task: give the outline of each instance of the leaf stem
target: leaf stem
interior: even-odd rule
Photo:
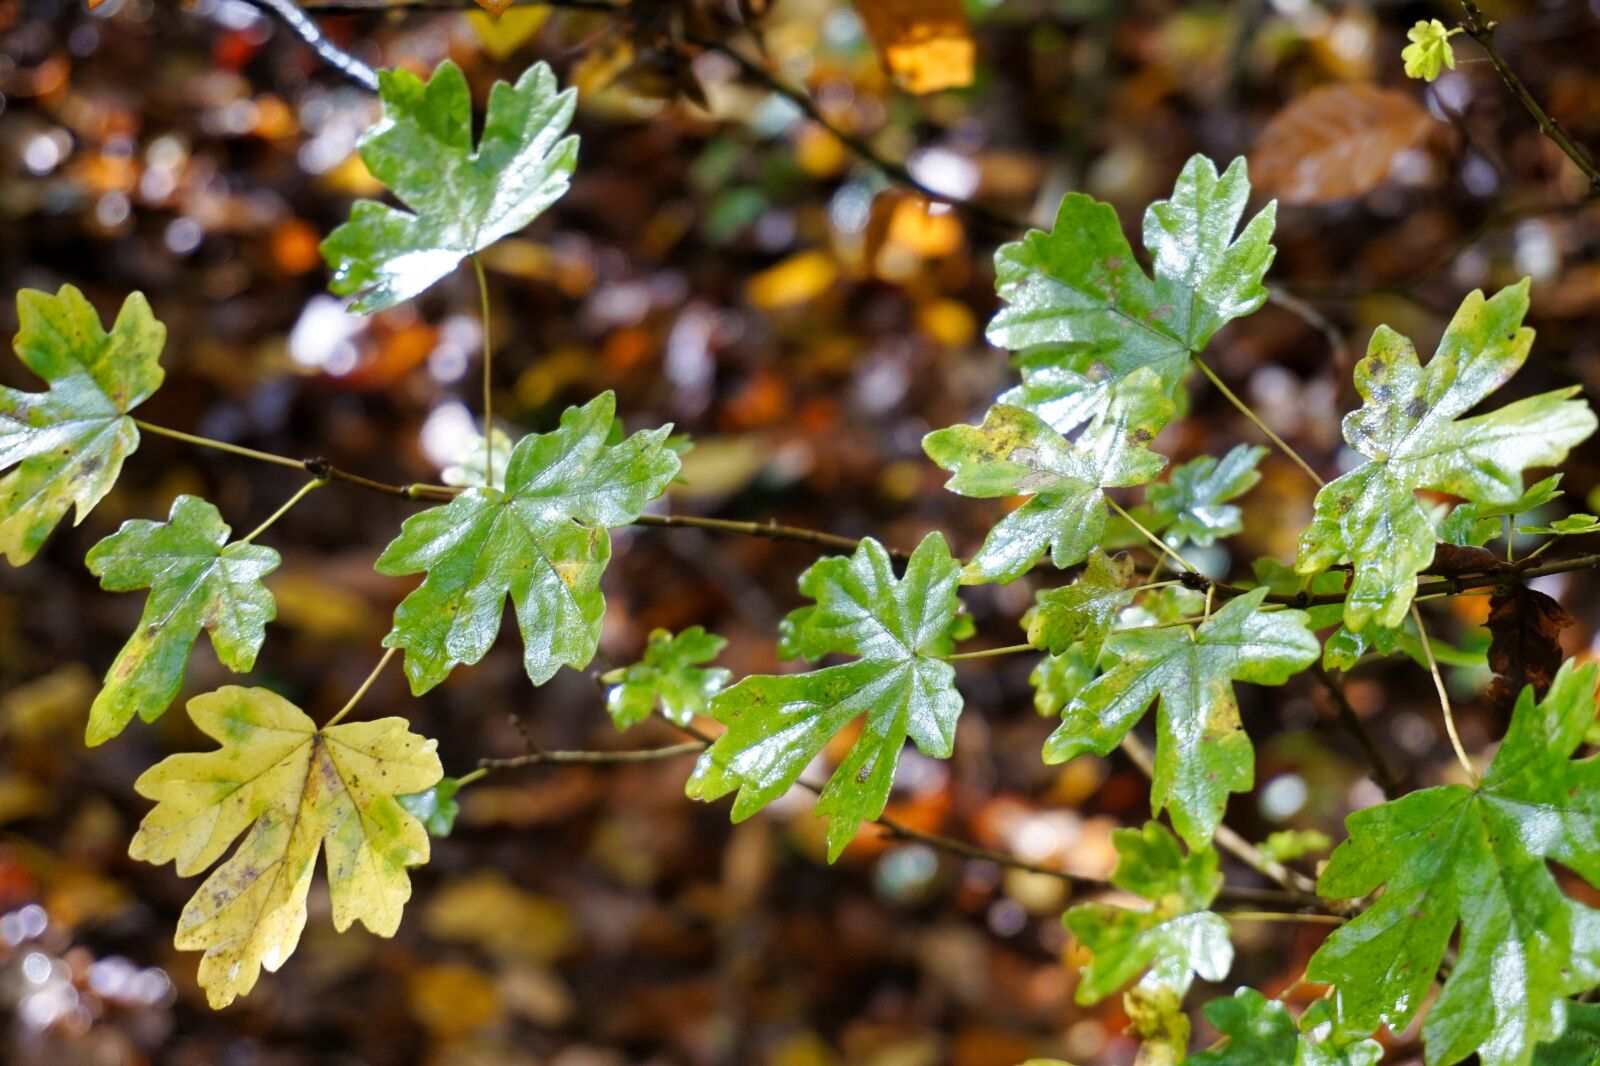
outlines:
[[[1324,481],[1302,456],[1276,433],[1246,404],[1227,386],[1198,353],[1191,353],[1191,358],[1222,395],[1281,451],[1296,464],[1320,487],[1326,485]]]
[[[237,543],[249,543],[268,529],[307,495],[312,491],[327,484],[326,480],[319,478],[315,478],[300,487],[297,491],[263,522],[246,536]]]
[[[399,649],[392,647],[386,650],[379,662],[346,703],[336,714],[323,725],[322,730],[330,728],[342,720],[357,704],[373,685],[381,673]]]
[[[490,770],[480,765],[478,768],[467,773],[456,779],[456,785],[457,789],[467,786],[487,776]]]
[[[996,657],[1029,652],[1036,652],[1041,650],[1030,644],[1024,643],[969,652],[957,653],[939,657],[942,661],[950,662],[974,660]]]
[[[1342,925],[1348,920],[1342,916],[1320,913],[1241,911],[1217,911],[1219,915],[1231,921],[1282,922],[1294,922],[1333,925]]]
[[[1193,573],[1198,573],[1195,567],[1191,564],[1179,553],[1143,525],[1129,512],[1107,495],[1104,500],[1110,508],[1131,525],[1153,545],[1175,561],[1187,571]]]
[[[1456,757],[1474,787],[1479,784],[1479,777],[1464,748],[1457,729],[1449,696],[1418,607],[1414,602],[1411,607],[1411,612],[1440,703],[1442,713],[1448,736]]]
[[[307,467],[303,461],[168,428],[134,418],[135,424],[140,430],[179,441],[269,463],[303,470]]]
[[[471,257],[480,296],[481,316],[481,331],[483,343],[482,361],[483,423],[482,433],[485,447],[485,484],[494,487],[494,460],[492,430],[492,361],[493,351],[490,318],[491,310],[489,292],[484,269],[479,255],[473,253]]]

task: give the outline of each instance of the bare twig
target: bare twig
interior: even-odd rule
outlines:
[[[1499,51],[1495,42],[1496,23],[1484,16],[1477,3],[1472,0],[1461,0],[1465,16],[1460,26],[1482,49],[1508,88],[1534,120],[1543,135],[1558,147],[1578,168],[1589,181],[1592,195],[1600,195],[1600,169],[1583,149],[1573,141],[1554,119],[1548,114]]]
[[[845,552],[852,552],[860,546],[862,540],[815,530],[771,523],[739,521],[684,515],[662,515],[644,514],[635,520],[634,525],[663,528],[692,528],[733,533],[772,540],[791,540]],[[892,557],[901,560],[910,559],[910,553],[901,549],[885,547],[886,552]]]
[[[321,60],[360,88],[376,93],[379,87],[378,78],[372,68],[342,49],[326,36],[307,12],[290,0],[245,0],[250,4],[276,18],[311,48]]]
[[[1357,714],[1349,700],[1342,681],[1331,674],[1319,662],[1313,662],[1311,672],[1327,693],[1343,725],[1359,743],[1371,764],[1373,777],[1387,798],[1394,799],[1399,795],[1398,783],[1394,777],[1380,748]]]

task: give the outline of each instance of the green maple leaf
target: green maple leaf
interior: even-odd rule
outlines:
[[[450,836],[460,812],[460,805],[456,797],[461,785],[460,779],[452,777],[442,777],[435,785],[422,791],[395,796],[395,800],[425,828],[430,836],[444,838]]]
[[[1219,460],[1211,456],[1202,456],[1173,469],[1166,481],[1151,484],[1146,490],[1146,497],[1153,513],[1154,525],[1147,527],[1162,533],[1165,541],[1177,549],[1190,542],[1207,547],[1218,539],[1238,533],[1242,527],[1240,509],[1230,502],[1247,492],[1261,479],[1258,464],[1268,449],[1260,446],[1238,445]]]
[[[945,486],[958,494],[982,499],[1027,494],[1034,498],[1000,520],[990,531],[978,553],[963,569],[963,583],[1008,582],[1024,574],[1049,549],[1053,563],[1062,568],[1081,562],[1101,541],[1107,518],[1104,488],[1141,484],[1155,478],[1166,461],[1146,448],[1170,414],[1172,403],[1154,389],[1139,389],[1112,414],[1071,442],[1042,419],[1022,408],[1002,404],[991,407],[981,427],[955,426],[929,433],[923,447],[933,461],[953,474]],[[1151,371],[1137,374],[1147,382]]]
[[[1539,1046],[1533,1058],[1534,1066],[1600,1066],[1600,1004],[1569,1002],[1566,1007],[1566,1029],[1560,1038]]]
[[[0,551],[14,567],[30,561],[70,507],[76,506],[75,523],[80,523],[114,485],[124,460],[137,448],[140,433],[128,413],[150,396],[164,380],[158,359],[167,334],[140,292],[127,297],[109,334],[92,306],[79,290],[66,284],[54,295],[28,288],[17,293],[19,328],[14,344],[21,362],[51,386],[46,393],[30,393],[0,386],[0,470],[20,464],[0,482]]]
[[[1096,675],[1096,661],[1088,657],[1081,644],[1073,644],[1062,654],[1044,656],[1030,674],[1029,681],[1034,690],[1034,704],[1036,712],[1042,717],[1056,717]]]
[[[320,249],[334,275],[329,288],[338,295],[356,295],[351,309],[364,313],[381,310],[416,296],[455,269],[462,259],[525,227],[566,192],[576,163],[578,137],[562,137],[573,118],[576,90],[557,91],[555,75],[542,61],[527,69],[514,85],[497,81],[491,90],[482,136],[475,147],[470,90],[461,69],[448,60],[438,66],[427,83],[402,68],[378,72],[384,118],[364,135],[358,149],[367,169],[411,210],[406,212],[368,199],[355,203],[349,221],[332,231]]]
[[[996,253],[997,290],[1006,305],[991,322],[987,335],[992,343],[1015,350],[1049,346],[1050,351],[1029,353],[1022,362],[1024,386],[1001,397],[1002,402],[1029,407],[1063,432],[1084,421],[1098,420],[1120,394],[1148,387],[1128,378],[1138,368],[1150,368],[1167,394],[1177,393],[1192,354],[1201,352],[1223,324],[1257,310],[1268,297],[1262,279],[1275,254],[1271,242],[1276,203],[1269,203],[1233,240],[1251,191],[1244,159],[1236,159],[1220,177],[1210,160],[1196,155],[1185,165],[1170,199],[1151,204],[1144,218],[1144,242],[1153,259],[1153,279],[1139,265],[1113,208],[1076,192],[1063,198],[1052,232],[1031,231],[1020,241],[1003,245]]]
[[[1225,977],[1234,955],[1225,918],[1208,910],[1224,883],[1215,851],[1203,847],[1185,856],[1179,843],[1167,829],[1153,820],[1142,829],[1117,829],[1112,836],[1119,859],[1111,880],[1114,885],[1151,901],[1151,909],[1135,910],[1097,902],[1075,905],[1063,917],[1068,928],[1094,955],[1083,970],[1076,994],[1077,1003],[1087,1005],[1099,1001],[1143,973],[1138,987],[1153,992],[1165,986],[1181,998],[1195,975],[1214,982]]]
[[[1575,668],[1570,660],[1562,666],[1542,703],[1535,703],[1531,686],[1521,692],[1505,739],[1478,788],[1456,785],[1428,788],[1348,816],[1349,839],[1336,850],[1317,884],[1320,895],[1338,899],[1363,897],[1383,885],[1385,890],[1359,917],[1335,930],[1308,964],[1308,980],[1339,985],[1348,1017],[1357,1025],[1403,1030],[1423,1005],[1459,921],[1459,957],[1422,1027],[1429,1066],[1449,1066],[1477,1052],[1484,1066],[1526,1066],[1538,1043],[1562,1035],[1567,1004],[1563,998],[1600,984],[1600,913],[1565,895],[1546,864],[1557,862],[1600,889],[1600,761],[1570,759],[1595,716],[1600,667]]]
[[[711,801],[738,789],[731,816],[741,822],[786,792],[826,743],[853,719],[866,716],[862,734],[821,793],[815,810],[830,819],[827,833],[830,861],[838,858],[862,822],[879,818],[887,802],[901,751],[908,736],[926,756],[949,758],[963,701],[954,686],[954,668],[940,658],[951,651],[950,631],[957,624],[959,567],[940,533],[923,538],[897,581],[888,552],[875,540],[866,538],[852,556],[821,559],[801,576],[799,589],[817,603],[789,618],[793,646],[812,659],[831,652],[856,655],[856,661],[801,674],[751,676],[716,696],[708,709],[728,729],[699,760],[686,789],[691,797]]]
[[[676,635],[659,628],[650,633],[642,661],[607,673],[602,679],[609,687],[606,698],[607,708],[618,729],[625,729],[647,718],[658,706],[665,717],[678,725],[689,725],[695,717],[706,713],[708,702],[727,685],[731,672],[720,668],[704,668],[698,665],[714,659],[726,645],[726,639],[706,632],[703,627],[693,626]]]
[[[1040,592],[1026,622],[1029,643],[1059,656],[1071,645],[1081,641],[1086,660],[1095,661],[1121,609],[1132,602],[1134,593],[1126,587],[1135,570],[1131,556],[1122,555],[1111,557],[1096,548],[1090,552],[1085,570],[1070,585]]]
[[[1207,1018],[1229,1040],[1225,1047],[1199,1054],[1187,1060],[1191,1066],[1378,1066],[1385,1049],[1367,1033],[1347,1031],[1333,1003],[1324,998],[1308,1007],[1297,1024],[1284,1003],[1269,999],[1254,989],[1240,988],[1233,997],[1214,1000],[1203,1009]]]
[[[86,740],[91,747],[118,735],[136,713],[148,722],[160,717],[178,694],[192,647],[202,629],[208,630],[219,661],[237,673],[251,670],[265,636],[265,625],[275,617],[275,600],[261,580],[279,566],[281,556],[271,548],[245,543],[228,543],[230,530],[212,503],[184,494],[175,499],[166,522],[132,520],[94,546],[85,563],[108,591],[150,590],[137,630],[118,654],[91,709]]]
[[[1574,386],[1523,399],[1481,416],[1458,418],[1513,376],[1529,355],[1534,332],[1521,326],[1528,304],[1528,280],[1485,299],[1480,290],[1468,296],[1448,326],[1434,357],[1423,368],[1410,341],[1387,327],[1379,327],[1354,376],[1365,405],[1343,419],[1345,441],[1369,460],[1325,486],[1316,496],[1314,520],[1300,537],[1296,570],[1310,574],[1349,558],[1354,567],[1343,619],[1350,630],[1359,631],[1371,622],[1391,628],[1399,626],[1414,596],[1417,576],[1433,559],[1435,530],[1414,490],[1425,488],[1452,494],[1476,504],[1513,503],[1523,497],[1522,470],[1562,462],[1569,449],[1593,433],[1597,420]]]
[[[584,668],[596,651],[605,605],[598,583],[611,554],[607,528],[630,524],[678,473],[679,458],[662,445],[671,427],[636,433],[615,445],[608,445],[616,399],[607,391],[582,407],[567,408],[556,431],[522,437],[511,452],[502,488],[470,487],[450,503],[411,516],[374,565],[380,573],[395,576],[426,572],[426,578],[398,607],[384,646],[405,648],[405,670],[417,695],[440,683],[456,664],[479,662],[498,634],[505,597],[511,597],[525,646],[524,666],[534,684],[545,683],[563,665]]]
[[[1600,516],[1580,513],[1564,517],[1544,526],[1517,526],[1517,532],[1524,534],[1561,536],[1576,535],[1584,535],[1600,532]]]
[[[1456,59],[1449,38],[1464,31],[1459,27],[1448,29],[1438,19],[1418,20],[1406,34],[1410,43],[1401,52],[1405,76],[1421,79],[1430,83],[1439,78],[1442,68],[1455,69]]]
[[[1108,650],[1122,658],[1113,668],[1082,690],[1062,714],[1063,722],[1045,743],[1044,761],[1055,765],[1087,752],[1108,755],[1159,696],[1158,738],[1151,798],[1153,811],[1167,809],[1178,833],[1192,848],[1206,847],[1220,821],[1229,792],[1249,791],[1254,784],[1253,748],[1241,725],[1233,681],[1279,686],[1312,663],[1321,648],[1302,611],[1260,611],[1267,589],[1260,588],[1233,599],[1200,627],[1175,626],[1115,632],[1107,642]]]

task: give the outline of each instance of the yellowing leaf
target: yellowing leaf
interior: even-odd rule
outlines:
[[[508,57],[537,33],[546,24],[552,10],[546,5],[531,5],[504,11],[497,19],[482,11],[469,11],[464,16],[489,55],[497,61]]]
[[[223,745],[218,751],[175,754],[145,772],[135,784],[138,793],[158,803],[143,821],[128,851],[133,858],[157,864],[174,861],[179,874],[191,875],[211,866],[240,834],[249,831],[234,854],[208,877],[182,912],[174,942],[179,949],[205,951],[198,974],[212,1007],[220,1009],[254,988],[262,966],[274,972],[296,948],[306,920],[306,899],[317,853],[325,849],[334,926],[342,933],[357,919],[380,936],[393,936],[411,890],[406,868],[428,861],[430,844],[425,829],[394,797],[430,788],[443,776],[435,742],[410,733],[401,717],[318,728],[299,708],[266,689],[228,686],[189,700],[188,710],[197,727]]]
[[[902,89],[920,95],[972,84],[976,50],[967,18],[960,0],[857,0],[856,8],[886,67]]]
[[[751,277],[746,283],[746,296],[750,303],[761,309],[771,309],[808,303],[826,291],[838,277],[838,267],[832,257],[824,251],[814,250],[799,253]]]

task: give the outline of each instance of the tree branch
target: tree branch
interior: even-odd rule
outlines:
[[[1395,799],[1399,794],[1398,784],[1380,748],[1357,714],[1349,700],[1342,681],[1331,674],[1318,662],[1313,662],[1311,672],[1327,693],[1343,725],[1359,743],[1367,757],[1373,772],[1373,777],[1388,799]]]
[[[374,93],[378,92],[378,78],[372,68],[342,49],[326,36],[311,17],[291,0],[244,0],[249,4],[276,18],[313,50],[320,59],[358,87]]]

